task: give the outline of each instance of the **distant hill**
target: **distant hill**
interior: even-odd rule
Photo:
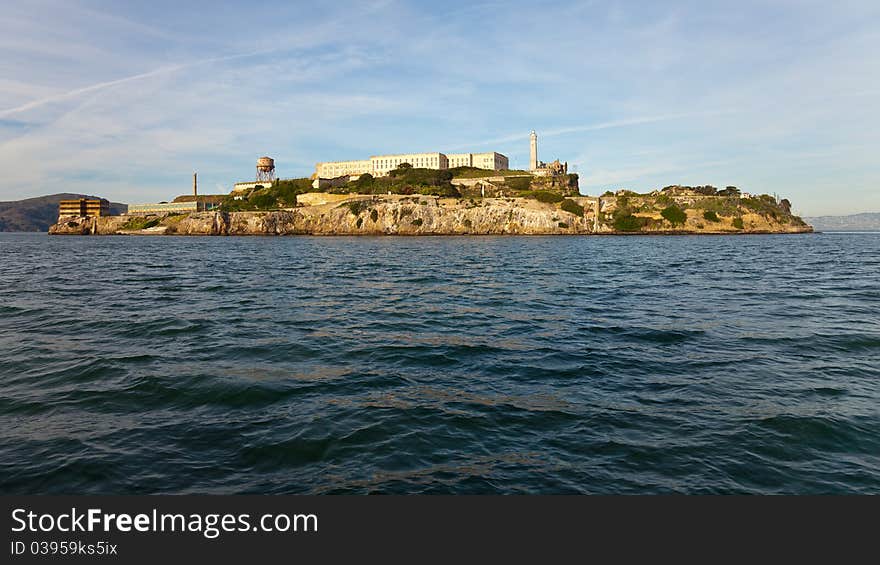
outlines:
[[[57,221],[58,215],[58,205],[60,200],[82,198],[80,197],[97,198],[92,196],[68,193],[61,193],[16,201],[0,202],[0,232],[19,231],[47,231],[49,227]],[[127,204],[111,203],[111,214],[124,214],[127,210]]]
[[[839,216],[830,216],[808,217],[803,219],[808,223],[813,226],[816,231],[880,231],[880,213],[860,213],[858,214]]]

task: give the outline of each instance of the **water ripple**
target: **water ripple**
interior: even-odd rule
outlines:
[[[880,493],[880,234],[819,234],[802,236],[570,238],[519,237],[403,238],[241,238],[53,237],[0,233],[0,491],[11,493]]]

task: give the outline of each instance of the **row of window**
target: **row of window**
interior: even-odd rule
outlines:
[[[415,167],[425,167],[438,166],[438,162],[439,158],[435,157],[428,158],[419,158],[407,159],[403,158],[389,159],[382,159],[377,161],[377,169],[384,170],[394,168],[403,163],[409,163]]]

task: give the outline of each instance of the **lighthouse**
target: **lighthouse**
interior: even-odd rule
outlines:
[[[529,170],[534,171],[538,169],[537,146],[537,134],[533,129],[530,134],[530,151]]]

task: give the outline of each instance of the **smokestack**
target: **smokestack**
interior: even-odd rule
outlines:
[[[197,197],[197,173],[194,172],[193,177],[193,195]]]

